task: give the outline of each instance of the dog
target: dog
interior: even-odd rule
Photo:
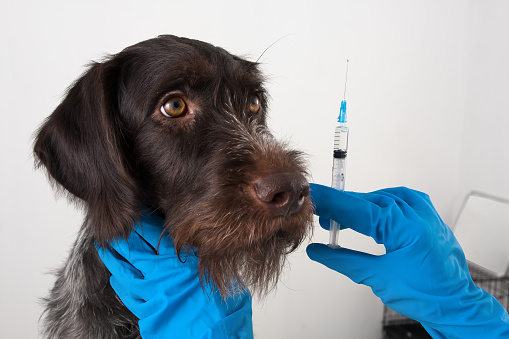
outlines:
[[[84,208],[85,219],[67,261],[56,273],[56,281],[44,303],[42,334],[47,338],[140,338],[137,319],[122,303],[109,284],[110,274],[100,259],[95,246],[107,246],[116,239],[127,238],[139,218],[142,206],[164,217],[165,227],[160,230],[169,234],[179,254],[196,248],[200,279],[213,283],[223,297],[231,295],[233,282],[240,281],[249,289],[263,295],[274,288],[285,262],[286,256],[300,245],[311,229],[312,211],[304,154],[273,138],[266,124],[268,95],[258,63],[243,59],[205,42],[166,35],[136,44],[89,66],[85,73],[69,88],[62,101],[36,133],[34,144],[36,168],[44,167],[56,191],[66,192],[70,199]]]

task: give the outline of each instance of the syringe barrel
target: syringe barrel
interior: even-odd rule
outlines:
[[[346,154],[345,152],[344,157],[333,157],[332,180],[331,187],[335,188],[339,190],[344,190],[345,184],[346,159]]]
[[[348,148],[348,132],[349,132],[348,128],[343,124],[341,124],[335,127],[334,142],[334,151],[339,150],[346,152]]]
[[[331,187],[340,190],[344,190],[345,186],[345,182],[346,160],[348,144],[348,128],[343,124],[341,124],[335,128],[334,146],[332,175],[332,180]],[[329,246],[333,248],[339,248],[338,239],[340,225],[331,219],[330,231]]]

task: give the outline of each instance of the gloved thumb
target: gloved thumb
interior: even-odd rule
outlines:
[[[346,276],[356,283],[361,284],[369,285],[369,280],[377,274],[378,261],[382,257],[374,255],[345,248],[330,248],[329,246],[319,243],[313,243],[308,245],[306,250],[308,257],[312,260],[320,263],[331,269],[336,271]]]

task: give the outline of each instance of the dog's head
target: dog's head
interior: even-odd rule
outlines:
[[[131,46],[101,63],[94,63],[70,89],[62,102],[39,130],[34,147],[39,166],[44,166],[53,180],[86,206],[88,230],[99,244],[106,246],[107,242],[119,237],[127,237],[139,216],[141,206],[147,206],[163,215],[166,221],[165,231],[169,232],[179,253],[195,248],[198,256],[201,278],[216,285],[223,295],[228,295],[239,284],[265,291],[277,280],[287,254],[300,244],[309,229],[312,212],[302,155],[274,139],[266,127],[267,97],[263,84],[264,79],[256,64],[230,54],[224,50],[202,42],[170,36],[163,36]]]

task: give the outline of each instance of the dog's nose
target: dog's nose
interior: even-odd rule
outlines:
[[[285,172],[281,173],[274,173],[263,176],[254,181],[252,185],[259,201],[275,216],[287,216],[298,212],[302,209],[306,196],[308,196],[310,191],[308,182],[302,174],[298,172]]]

